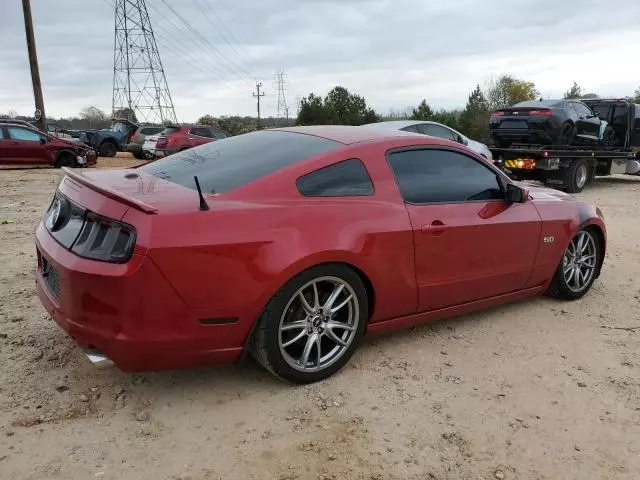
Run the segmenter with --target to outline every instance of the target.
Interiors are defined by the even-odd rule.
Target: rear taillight
[[[124,263],[132,256],[136,235],[134,227],[99,215],[92,212],[88,212],[82,229],[71,249],[75,253],[80,256],[90,259],[114,263]]]
[[[531,110],[527,112],[526,113],[530,116],[548,116],[546,117],[552,116],[552,110],[548,109],[540,109],[536,110]]]
[[[163,136],[159,137],[156,143],[156,147],[159,148],[164,148],[167,146],[168,142],[168,140],[166,136]]]
[[[505,116],[505,112],[503,111],[501,111],[497,110],[499,111],[494,111],[491,115],[491,117]]]

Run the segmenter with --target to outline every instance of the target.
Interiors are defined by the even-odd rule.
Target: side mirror
[[[528,189],[521,187],[511,183],[508,183],[506,187],[505,198],[508,202],[513,203],[525,203],[529,197],[529,193]]]

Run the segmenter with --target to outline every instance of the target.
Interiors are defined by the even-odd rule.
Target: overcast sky
[[[463,107],[469,93],[478,82],[484,86],[493,74],[510,73],[534,83],[545,98],[561,96],[575,79],[586,91],[606,96],[629,96],[640,84],[640,63],[637,56],[640,43],[640,0],[360,0],[171,0],[167,2],[206,40],[198,39],[160,0],[146,0],[179,120],[192,121],[204,114],[255,114],[255,99],[250,96],[255,76],[263,82],[265,89],[263,116],[276,115],[277,96],[272,80],[278,68],[287,72],[287,99],[295,115],[296,98],[314,92],[323,95],[336,84],[362,95],[380,113],[418,103],[424,97],[433,107]],[[94,105],[110,112],[112,95],[114,24],[113,0],[31,0],[46,111],[52,117],[75,115],[85,106]],[[20,0],[3,0],[0,21],[0,114],[11,110],[30,115],[34,109]],[[218,17],[212,15],[206,4],[212,5]],[[222,61],[213,47],[232,64]]]

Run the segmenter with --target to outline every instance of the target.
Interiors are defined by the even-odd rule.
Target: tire
[[[139,160],[144,160],[145,158],[142,152],[136,151],[134,152],[132,152],[133,157]]]
[[[364,333],[368,316],[368,300],[364,285],[358,274],[348,266],[337,264],[326,264],[306,270],[286,283],[270,300],[260,317],[249,343],[252,354],[262,366],[276,376],[293,383],[304,384],[316,382],[332,375],[342,368],[354,353]],[[332,306],[337,310],[331,315],[317,307],[326,306],[330,296],[338,290]],[[302,296],[306,301],[306,306],[302,300]]]
[[[100,146],[100,156],[105,157],[113,157],[117,154],[118,149],[117,145],[111,141],[104,141]]]
[[[574,159],[567,170],[565,178],[564,187],[565,190],[570,193],[578,193],[582,191],[587,183],[589,176],[589,168],[586,159]]]
[[[70,167],[74,167],[76,164],[76,158],[72,153],[68,152],[62,152],[58,157],[55,163],[55,168]]]
[[[602,251],[598,235],[596,235],[594,231],[587,228],[578,231],[565,251],[547,291],[548,295],[554,298],[565,300],[574,300],[582,297],[590,290],[596,278],[601,259]],[[580,281],[587,279],[577,287],[576,274],[575,266],[579,266],[581,270]],[[573,254],[580,244],[583,250],[578,257]],[[581,236],[583,244],[579,243]],[[573,268],[573,275],[571,275],[571,268]]]
[[[571,146],[575,138],[576,133],[575,128],[572,124],[566,122],[561,125],[560,129],[560,133],[558,137],[557,144],[560,146],[567,147]]]

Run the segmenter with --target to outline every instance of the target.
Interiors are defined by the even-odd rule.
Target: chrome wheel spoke
[[[332,341],[338,345],[343,346],[347,346],[347,343],[341,338],[337,335],[335,333],[332,328],[327,327],[325,331],[326,336]]]
[[[326,328],[332,330],[337,328],[340,329],[351,331],[355,330],[354,326],[339,322],[331,321],[326,323]]]
[[[305,320],[297,320],[299,321],[295,321],[288,323],[284,324],[280,327],[281,331],[285,331],[297,329],[302,329],[306,330],[308,326],[308,322]]]
[[[291,339],[284,343],[281,345],[285,348],[294,344],[307,335],[307,333],[306,329],[302,329],[300,333]]]
[[[574,288],[579,289],[580,287],[580,268],[576,266],[574,269],[573,282]]]
[[[333,308],[329,311],[330,314],[334,314],[349,303],[352,299],[353,298],[352,295],[349,295],[346,299],[342,301],[339,305]]]
[[[308,336],[308,338],[300,360],[300,363],[303,369],[307,369],[307,366],[312,349],[316,342],[318,335],[314,333],[314,334]]]
[[[565,280],[568,285],[571,281],[575,273],[575,270],[573,266],[570,266],[569,268],[568,275],[566,271],[565,274]]]
[[[316,335],[316,341],[315,341],[317,353],[317,357],[316,368],[320,366],[321,364],[322,353],[321,350],[321,337],[320,335]]]
[[[324,312],[328,313],[332,311],[333,306],[339,296],[342,292],[344,288],[344,284],[337,284],[334,288],[330,295],[322,307]]]

